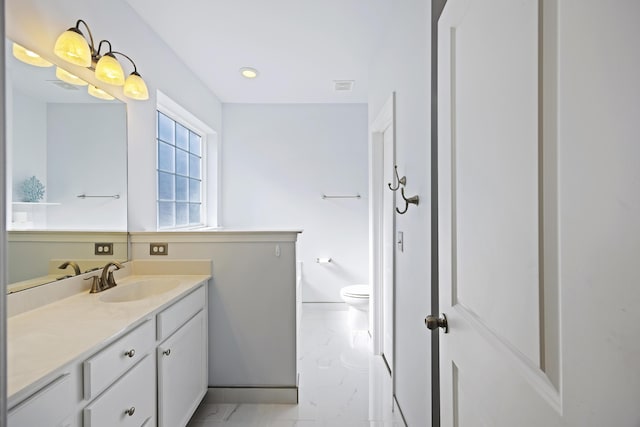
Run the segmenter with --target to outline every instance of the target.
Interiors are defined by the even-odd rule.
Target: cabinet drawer
[[[155,411],[155,365],[151,356],[147,356],[90,405],[84,409],[84,427],[140,427],[154,417]]]
[[[35,426],[60,426],[65,419],[70,415],[74,408],[76,392],[74,388],[75,381],[71,374],[66,374],[62,375],[8,412],[8,425],[12,427]]]
[[[169,336],[205,306],[206,302],[206,293],[204,285],[199,288],[173,305],[157,315],[157,340],[163,340]]]
[[[84,362],[83,366],[84,376],[84,395],[85,399],[90,400],[96,396],[112,383],[121,375],[143,358],[153,347],[155,343],[153,321],[149,320],[129,333]]]

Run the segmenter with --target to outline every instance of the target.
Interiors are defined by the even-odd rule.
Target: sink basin
[[[122,285],[106,291],[101,295],[99,299],[104,302],[111,303],[128,302],[140,300],[162,294],[176,288],[181,283],[176,279],[149,279],[139,281],[134,283]]]

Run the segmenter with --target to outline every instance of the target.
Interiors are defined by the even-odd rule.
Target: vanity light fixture
[[[68,62],[95,70],[95,75],[97,79],[106,83],[119,86],[124,86],[123,91],[125,96],[138,100],[146,100],[149,96],[146,84],[137,71],[136,65],[130,57],[120,52],[112,50],[111,43],[107,40],[101,40],[96,50],[92,34],[85,21],[79,19],[75,26],[62,33],[57,39],[54,49],[56,55]],[[123,68],[115,56],[120,55],[130,61],[133,67],[133,71],[125,80]],[[80,29],[80,24],[84,25],[89,36],[88,41]],[[103,44],[108,45],[108,52],[102,55],[100,53]]]
[[[60,80],[70,84],[81,86],[86,86],[88,83],[84,80],[73,74],[72,74],[65,70],[59,67],[56,67],[56,77]]]
[[[246,78],[249,79],[253,79],[257,77],[259,72],[255,69],[250,67],[242,67],[240,70],[241,75]]]
[[[89,83],[88,88],[88,93],[93,96],[100,99],[107,100],[114,100],[115,98],[103,90]]]
[[[19,60],[30,65],[41,67],[50,67],[54,65],[47,61],[37,54],[16,43],[13,43],[12,51],[14,56]]]

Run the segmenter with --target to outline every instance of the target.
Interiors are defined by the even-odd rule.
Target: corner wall
[[[395,291],[395,393],[397,401],[409,427],[431,425],[431,334],[424,326],[424,319],[431,309],[431,245],[430,114],[430,45],[431,3],[420,0],[394,2],[392,11],[387,21],[387,31],[370,66],[370,84],[369,113],[370,121],[375,118],[391,93],[396,91],[396,156],[399,174],[407,177],[406,195],[420,195],[420,206],[411,205],[406,215],[397,215],[396,230],[404,232],[404,251],[395,253],[396,286]]]
[[[367,108],[365,104],[223,104],[224,148],[222,154],[222,223],[225,227],[278,228],[298,228],[304,230],[298,240],[297,259],[302,262],[302,296],[304,302],[340,302],[339,288],[352,284],[368,282],[368,200],[367,167]],[[322,199],[322,195],[360,195],[361,199]],[[332,258],[332,263],[318,264],[316,258]]]

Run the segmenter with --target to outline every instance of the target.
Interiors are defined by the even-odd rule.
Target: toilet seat
[[[341,298],[347,306],[348,310],[348,322],[349,326],[352,331],[363,330],[368,330],[369,317],[368,312],[370,300],[370,285],[360,284],[358,285],[352,285],[344,287],[340,290],[340,294]]]
[[[369,285],[350,285],[352,286],[347,286],[341,289],[341,293],[343,296],[351,298],[368,299],[370,295],[370,289]]]

